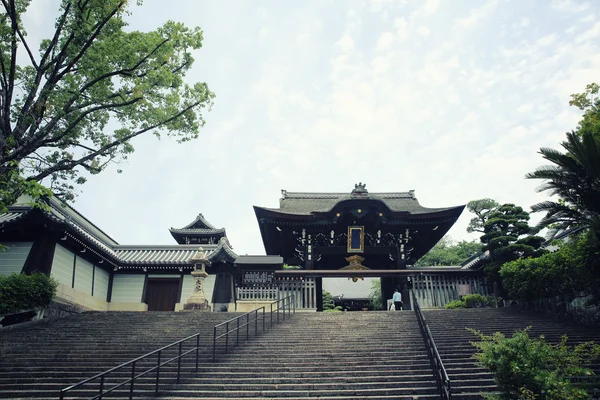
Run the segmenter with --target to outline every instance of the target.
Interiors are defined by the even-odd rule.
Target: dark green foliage
[[[342,311],[342,307],[340,306],[335,306],[333,300],[331,293],[326,291],[323,291],[322,297],[323,301],[323,311],[326,312],[333,312]]]
[[[537,191],[548,191],[548,195],[559,195],[559,201],[545,201],[531,206],[533,212],[546,212],[538,227],[549,227],[557,231],[564,230],[574,226],[578,226],[591,229],[600,239],[600,135],[595,135],[591,132],[567,132],[567,140],[560,145],[566,150],[565,154],[551,148],[541,148],[539,154],[553,164],[541,167],[525,176],[529,179],[541,179],[545,181],[538,187]]]
[[[502,266],[499,272],[502,278],[504,287],[512,299],[531,300],[562,295],[569,295],[581,291],[594,291],[600,281],[598,277],[600,258],[595,250],[595,245],[593,235],[585,234],[566,243],[562,242],[557,244],[561,246],[557,251],[543,255],[537,258],[524,258],[507,263]]]
[[[475,241],[462,241],[455,243],[453,241],[449,236],[444,236],[432,249],[417,261],[414,265],[418,267],[435,266],[457,266],[474,254],[480,253],[482,249],[482,244]]]
[[[475,308],[491,306],[496,306],[497,300],[492,296],[484,296],[480,294],[472,294],[463,296],[460,300],[453,300],[446,304],[445,308],[449,309],[468,308]]]
[[[523,399],[554,400],[576,400],[590,399],[591,395],[582,385],[578,386],[573,383],[575,377],[588,377],[594,374],[590,369],[585,367],[600,355],[600,346],[591,342],[580,344],[572,348],[566,345],[567,337],[563,336],[561,342],[555,345],[547,343],[543,336],[538,339],[529,337],[528,330],[518,331],[510,339],[498,332],[490,336],[477,331],[468,329],[482,341],[471,343],[479,350],[475,357],[478,361],[493,372],[501,394],[491,397],[504,400]]]
[[[537,236],[525,236],[535,231],[528,225],[529,218],[529,214],[520,207],[513,204],[503,204],[488,214],[488,218],[484,225],[484,234],[481,238],[481,242],[484,244],[483,251],[489,251],[490,257],[490,261],[484,268],[488,277],[493,281],[501,281],[498,272],[500,268],[504,263],[518,259],[522,257],[529,257],[542,255],[544,251],[538,250],[544,239]]]
[[[467,209],[477,216],[471,219],[467,228],[467,232],[484,232],[484,226],[488,219],[489,214],[496,209],[501,205],[493,199],[485,198],[484,199],[474,200],[467,203]]]
[[[445,305],[446,310],[447,309],[454,309],[467,308],[466,303],[460,300],[453,300],[449,302]]]
[[[18,274],[13,274],[9,276],[0,276],[0,314],[5,314],[34,308],[47,306],[52,300],[55,295],[57,283],[53,278],[41,273],[34,273],[30,275]]]

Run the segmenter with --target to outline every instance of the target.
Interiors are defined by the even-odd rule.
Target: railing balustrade
[[[411,289],[412,300],[413,306],[427,350],[433,370],[440,397],[443,400],[449,400],[452,398],[451,389],[451,382],[446,371],[431,333],[414,292]]]
[[[212,362],[216,361],[217,350],[220,339],[225,343],[220,345],[224,348],[224,353],[228,353],[229,349],[233,344],[230,345],[230,335],[236,338],[231,337],[231,341],[235,340],[235,346],[239,346],[240,331],[245,328],[245,332],[246,340],[248,340],[251,332],[250,326],[254,324],[254,336],[257,336],[259,332],[259,322],[262,326],[262,330],[266,331],[266,311],[265,306],[259,308],[214,326],[213,331]],[[274,313],[275,315],[275,323],[280,323],[280,313],[282,316],[282,321],[286,320],[286,312],[289,319],[293,311],[294,314],[296,309],[294,295],[275,301],[270,304],[269,314],[270,318],[270,328],[274,323]],[[222,334],[218,330],[223,330]]]
[[[129,400],[133,398],[135,381],[155,371],[154,390],[156,396],[159,392],[161,368],[173,362],[177,361],[176,383],[180,383],[181,373],[181,361],[184,356],[195,353],[195,371],[198,372],[200,352],[200,332],[192,335],[109,369],[61,390],[58,399],[63,400],[68,393],[77,390],[85,390],[85,386],[91,384],[98,384],[97,393],[88,400],[101,400],[110,393],[129,385],[128,396]],[[236,345],[239,345],[239,338],[240,330],[245,328],[247,340],[250,336],[250,326],[254,325],[254,336],[259,333],[259,320],[264,332],[266,329],[266,311],[264,306],[219,324],[213,328],[213,340],[212,357],[215,362],[217,340],[225,337],[225,353],[229,347],[229,335],[235,332]],[[295,311],[294,295],[270,303],[270,326],[286,319],[286,312],[289,319]],[[106,389],[107,375],[124,370],[128,378]],[[217,336],[217,329],[225,325],[226,331],[222,334]],[[140,366],[147,366],[148,362],[151,366],[140,373]],[[193,344],[192,348],[186,349],[184,344]],[[176,355],[168,354],[171,349]],[[235,327],[230,328],[234,323]]]

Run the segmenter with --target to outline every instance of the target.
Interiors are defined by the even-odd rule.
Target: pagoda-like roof
[[[201,212],[194,221],[181,228],[170,228],[169,230],[174,239],[180,244],[190,243],[194,237],[199,242],[206,242],[209,244],[216,244],[221,238],[226,237],[226,232],[224,228],[217,228],[205,219]]]

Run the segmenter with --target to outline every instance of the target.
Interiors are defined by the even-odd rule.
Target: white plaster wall
[[[74,253],[71,252],[62,246],[58,244],[56,244],[51,270],[51,276],[55,278],[58,282],[70,287],[72,286],[72,281]]]
[[[182,288],[181,295],[179,302],[180,303],[186,303],[188,298],[192,295],[194,288],[194,281],[193,276],[189,275],[184,275],[183,278]]]
[[[111,302],[116,303],[142,303],[142,294],[145,277],[144,275],[128,274],[115,274],[113,280],[113,284]]]
[[[0,275],[8,276],[14,273],[21,273],[26,260],[32,246],[33,242],[6,242],[8,243],[1,243],[8,248],[4,251],[0,250]]]
[[[95,268],[94,285],[94,292],[93,296],[106,301],[108,290],[110,273],[96,266]]]
[[[86,260],[78,256],[76,260],[75,278],[74,289],[88,295],[92,295],[92,284],[93,264]]]

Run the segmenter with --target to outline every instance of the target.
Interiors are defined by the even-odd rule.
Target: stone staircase
[[[155,373],[135,382],[135,396],[176,400],[257,399],[434,399],[439,398],[414,311],[397,312],[298,313],[227,354],[220,354],[213,364],[210,349],[213,326],[236,315],[232,313],[178,313],[166,312],[144,313],[88,313],[61,319],[49,319],[23,326],[0,330],[0,398],[20,399],[33,398],[58,398],[59,390],[88,377],[197,332],[202,332],[199,371],[195,373],[194,358],[183,359],[181,384],[174,385],[177,362],[161,368],[160,393],[155,397]],[[549,340],[556,341],[566,333],[572,344],[589,340],[600,341],[600,333],[593,329],[556,323],[546,318],[516,313],[508,309],[470,309],[466,310],[428,310],[424,313],[452,381],[454,400],[481,399],[483,393],[493,392],[496,388],[491,374],[477,365],[472,357],[476,349],[469,342],[477,339],[464,329],[470,326],[487,334],[499,331],[508,334],[532,325],[531,335],[545,334]],[[106,387],[129,378],[131,370],[126,368],[107,377]],[[96,394],[90,386],[70,394],[66,398],[88,398]],[[108,398],[126,398],[129,389],[127,385]],[[154,358],[137,366],[138,373],[157,362]],[[176,347],[173,352],[163,354],[163,360],[176,354]]]
[[[213,326],[237,315],[233,313],[116,312],[102,313],[90,312],[59,319],[53,318],[0,330],[0,398],[22,399],[27,398],[58,398],[59,390],[77,382],[197,332],[202,332],[202,352],[204,363],[210,351]],[[130,370],[126,369],[110,376],[109,384],[127,378]],[[167,373],[161,381],[172,382],[175,365],[170,365],[164,369]],[[85,391],[77,392],[78,396],[95,395],[88,386]],[[192,366],[189,361],[185,367],[188,373]]]
[[[472,358],[476,351],[475,347],[470,343],[479,339],[465,329],[472,328],[480,331],[485,334],[500,332],[507,336],[511,336],[514,332],[531,326],[529,333],[531,337],[538,337],[543,334],[549,342],[559,342],[563,334],[569,337],[568,345],[572,345],[588,341],[595,341],[600,343],[600,330],[579,325],[556,322],[546,317],[527,313],[520,313],[512,309],[503,308],[495,309],[485,308],[483,309],[468,309],[450,310],[440,309],[423,311],[452,384],[453,399],[483,399],[482,394],[494,392],[497,388],[494,382],[492,373],[488,370],[477,365],[476,360]],[[600,374],[600,364],[592,367]]]
[[[429,362],[414,312],[400,312],[299,313],[295,314],[290,320],[261,336],[250,345],[237,349],[229,355],[221,356],[215,364],[202,366],[197,378],[187,379],[181,384],[168,391],[163,398],[174,400],[202,399],[206,400],[227,399],[337,399],[439,399]]]
[[[198,373],[194,374],[194,362],[191,358],[183,360],[181,384],[173,385],[176,363],[161,368],[161,383],[159,397],[154,396],[155,374],[135,382],[136,397],[179,399],[265,399],[270,398],[301,399],[433,399],[438,397],[430,366],[413,312],[354,312],[350,313],[297,313],[283,323],[270,329],[229,353],[219,355],[216,364],[210,361],[210,346],[213,325],[235,316],[231,313],[89,313],[63,319],[47,320],[17,328],[0,331],[0,398],[57,398],[60,389],[140,355],[199,331],[206,337]],[[131,374],[127,368],[107,378],[106,387],[125,379]],[[85,398],[97,394],[89,389],[71,393],[64,398]],[[126,398],[130,386],[125,386],[113,396],[106,398]]]

